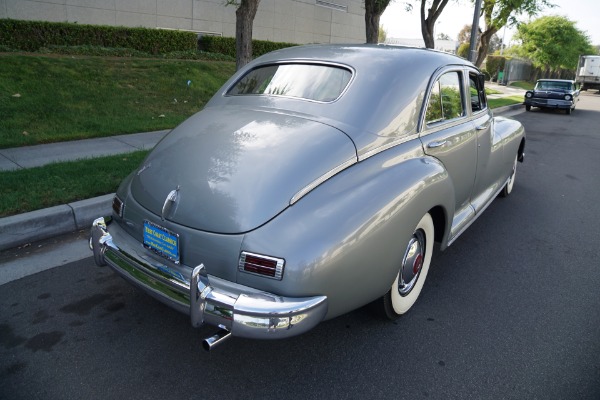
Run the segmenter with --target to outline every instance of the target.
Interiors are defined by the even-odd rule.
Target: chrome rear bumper
[[[256,339],[276,339],[294,336],[310,330],[323,320],[327,312],[327,296],[322,296],[296,298],[284,297],[225,281],[208,275],[206,269],[202,264],[192,269],[186,266],[179,266],[175,272],[166,260],[160,259],[128,235],[119,232],[119,244],[110,230],[123,231],[115,224],[109,228],[111,218],[98,218],[92,224],[90,242],[96,264],[101,265],[107,264],[129,281],[164,303],[180,311],[190,315],[192,326],[199,327],[204,324],[212,325],[226,331],[234,336]],[[180,272],[192,270],[188,279]]]

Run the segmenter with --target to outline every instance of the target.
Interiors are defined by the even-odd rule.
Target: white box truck
[[[578,66],[576,73],[576,82],[581,86],[581,90],[594,89],[600,90],[600,56],[592,55],[580,55]]]

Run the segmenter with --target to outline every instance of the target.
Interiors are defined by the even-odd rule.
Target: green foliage
[[[457,54],[457,55],[466,59],[469,59],[469,54],[470,44],[468,43],[463,43],[458,47]]]
[[[378,31],[378,43],[385,43],[385,42],[387,38],[387,32],[383,26],[381,25],[380,24]]]
[[[491,74],[486,70],[482,70],[483,76],[484,74],[485,81],[490,81],[491,79]]]
[[[141,163],[149,151],[139,151],[131,153],[106,157],[51,164],[46,166],[12,171],[0,171],[0,217],[8,216],[94,197],[115,192],[120,182]]]
[[[518,21],[518,16],[523,15],[534,16],[544,9],[555,7],[549,0],[483,0],[481,11],[485,22],[485,31],[481,33],[477,59],[475,64],[480,67],[489,52],[489,48],[493,35],[506,25],[510,26],[515,25]]]
[[[235,70],[234,62],[201,61],[102,57],[23,55],[7,53],[0,55],[0,141],[0,148],[4,148],[117,135],[123,133],[145,132],[173,128],[203,107]]]
[[[23,51],[34,51],[51,46],[82,46],[86,45],[98,47],[113,48],[126,48],[153,54],[163,54],[175,51],[197,50],[197,35],[192,32],[143,28],[136,28],[84,25],[69,23],[61,23],[38,21],[25,21],[6,19],[0,19],[0,45]]]
[[[522,15],[526,15],[530,17],[534,16],[546,8],[551,8],[555,6],[550,0],[483,0],[482,5],[482,12],[485,21],[486,31],[492,30],[496,32],[506,25],[512,26],[518,23],[518,16]]]
[[[506,57],[500,56],[491,56],[491,55],[487,57],[486,66],[486,70],[488,71],[492,78],[495,78],[496,76],[499,71],[503,71],[505,66],[506,61]]]
[[[520,25],[515,37],[521,40],[522,45],[516,49],[517,53],[531,60],[536,67],[556,70],[560,68],[573,69],[577,67],[579,54],[593,54],[594,49],[587,35],[583,32],[577,29],[574,22],[562,16],[545,16],[537,19],[529,23]]]
[[[61,46],[51,45],[53,46],[43,47],[34,53],[41,54],[54,54],[67,55],[90,56],[113,57],[161,58],[166,59],[195,60],[230,61],[236,61],[233,57],[217,53],[210,53],[197,50],[175,51],[163,54],[156,55],[146,52],[133,49],[123,48],[110,48],[84,45],[80,46]],[[18,50],[11,49],[0,45],[0,52],[18,52]]]
[[[236,39],[231,37],[209,36],[202,36],[199,41],[199,45],[200,49],[207,52],[223,54],[235,58],[236,56]],[[274,42],[258,40],[252,40],[253,57],[255,58],[267,53],[284,48],[295,46],[298,44],[279,42]]]

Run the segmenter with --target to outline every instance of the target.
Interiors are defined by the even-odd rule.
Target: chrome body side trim
[[[292,205],[321,184],[326,181],[333,176],[347,168],[357,163],[357,158],[351,158],[345,162],[335,168],[324,174],[309,184],[302,189],[293,196],[290,201],[290,205]]]
[[[286,297],[264,292],[209,276],[203,264],[194,268],[188,281],[181,273],[166,273],[170,268],[149,252],[148,258],[140,256],[141,249],[125,240],[117,244],[110,231],[111,219],[99,218],[92,223],[90,243],[97,265],[108,265],[125,278],[157,299],[179,311],[190,315],[192,326],[197,327],[206,324],[228,331],[234,336],[256,339],[274,339],[285,338],[301,334],[311,329],[324,319],[328,308],[327,296],[295,298]],[[180,271],[191,267],[179,265]]]

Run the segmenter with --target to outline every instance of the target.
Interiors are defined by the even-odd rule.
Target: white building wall
[[[44,21],[116,26],[179,29],[235,37],[235,6],[225,6],[225,0],[0,0],[0,18],[8,18],[20,20],[40,20]],[[254,39],[296,43],[363,43],[365,39],[364,6],[362,0],[261,0],[254,23],[253,34]]]

